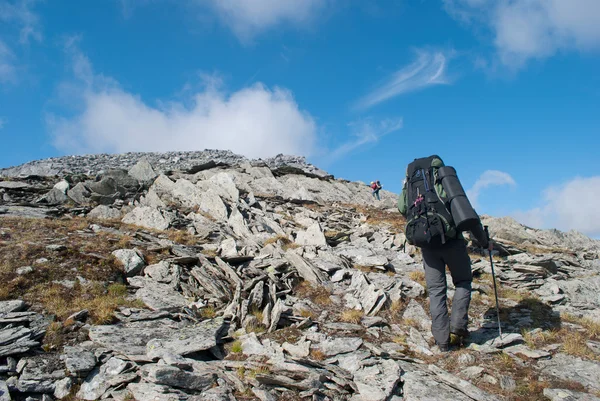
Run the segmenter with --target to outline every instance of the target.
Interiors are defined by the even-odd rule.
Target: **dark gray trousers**
[[[430,300],[430,311],[432,319],[432,333],[438,345],[448,345],[450,332],[457,332],[467,330],[468,320],[468,313],[471,297],[472,276],[470,259],[467,252],[465,240],[460,239],[450,241],[438,249],[422,249],[426,282]],[[451,320],[448,316],[447,299],[447,287],[445,269],[447,264],[456,290],[453,298]]]

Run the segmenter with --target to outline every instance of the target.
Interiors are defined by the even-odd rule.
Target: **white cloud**
[[[308,113],[301,110],[288,90],[281,88],[270,89],[260,83],[229,94],[219,90],[218,81],[210,81],[203,89],[190,94],[188,102],[167,102],[158,107],[150,105],[137,96],[122,89],[118,83],[112,79],[95,73],[87,57],[77,50],[75,39],[67,43],[67,50],[71,57],[76,82],[61,86],[63,90],[70,89],[67,96],[72,104],[81,106],[74,115],[67,117],[51,114],[46,119],[57,148],[70,152],[116,152],[141,151],[198,150],[209,148],[227,149],[252,157],[262,157],[271,156],[279,153],[309,155],[313,152],[316,138],[316,124]]]
[[[400,69],[371,92],[358,101],[356,107],[360,109],[366,109],[389,99],[405,93],[426,88],[433,85],[443,84],[447,83],[445,76],[447,65],[447,57],[441,52],[431,52],[420,50],[417,53],[417,59],[411,64]]]
[[[2,117],[0,117],[0,130],[3,129],[6,124],[6,119]]]
[[[0,83],[14,82],[16,78],[15,69],[13,62],[14,56],[12,52],[4,42],[0,40]]]
[[[600,237],[600,209],[597,204],[600,197],[600,176],[593,177],[577,177],[561,185],[551,187],[544,191],[543,202],[539,207],[526,211],[514,212],[514,217],[522,223],[533,227],[544,228],[556,228],[563,231],[576,230],[592,237]]]
[[[400,130],[403,125],[403,118],[392,118],[374,122],[370,119],[352,123],[348,125],[352,131],[352,136],[354,139],[338,147],[328,154],[327,158],[331,160],[335,160],[348,154],[358,148],[365,145],[378,142],[382,137],[393,132]]]
[[[494,44],[497,49],[501,61],[506,65],[517,67],[522,66],[528,59],[549,57],[560,51],[587,51],[600,49],[600,1],[595,0],[444,0],[445,5],[450,14],[456,18],[471,23],[482,23],[490,28],[494,35]]]
[[[216,10],[220,18],[236,35],[241,41],[250,41],[257,35],[273,27],[283,24],[301,26],[312,22],[314,18],[318,16],[318,12],[326,5],[327,0],[196,0],[204,5],[207,1],[209,5]]]
[[[502,185],[516,186],[516,183],[509,173],[496,170],[488,170],[483,173],[480,176],[472,187],[467,191],[467,195],[474,208],[477,208],[478,204],[478,199],[482,191],[492,186],[504,186]]]
[[[20,31],[19,38],[20,42],[24,44],[28,43],[31,38],[39,42],[42,40],[42,34],[38,15],[32,11],[33,5],[39,1],[37,0],[18,0],[14,1],[4,0],[0,0],[0,21],[10,22],[14,22],[20,26]]]

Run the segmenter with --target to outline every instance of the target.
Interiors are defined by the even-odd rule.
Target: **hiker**
[[[380,200],[379,190],[380,191],[382,187],[379,180],[375,181],[377,182],[371,182],[370,186],[372,190],[372,195],[378,199],[376,200]]]
[[[398,202],[398,209],[407,221],[405,232],[407,242],[420,248],[422,253],[426,283],[429,295],[432,324],[431,330],[437,345],[442,352],[449,351],[451,334],[457,336],[460,341],[468,337],[468,313],[471,297],[472,278],[471,263],[462,231],[470,231],[480,246],[492,250],[483,229],[479,217],[471,206],[453,168],[445,165],[439,156],[434,155],[426,158],[416,159],[408,165],[401,195]],[[456,291],[453,299],[451,319],[448,315],[447,301],[446,265],[448,266]]]

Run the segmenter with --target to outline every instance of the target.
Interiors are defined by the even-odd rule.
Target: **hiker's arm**
[[[479,224],[472,230],[471,231],[472,236],[476,239],[477,243],[483,248],[485,249],[489,248],[489,243],[481,222],[479,219]]]

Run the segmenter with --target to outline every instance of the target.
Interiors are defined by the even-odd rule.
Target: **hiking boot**
[[[440,345],[438,344],[439,351],[443,353],[446,353],[450,351],[449,345]]]
[[[454,335],[462,339],[466,339],[468,338],[470,334],[468,330],[466,329],[452,329],[451,331],[451,335]]]

